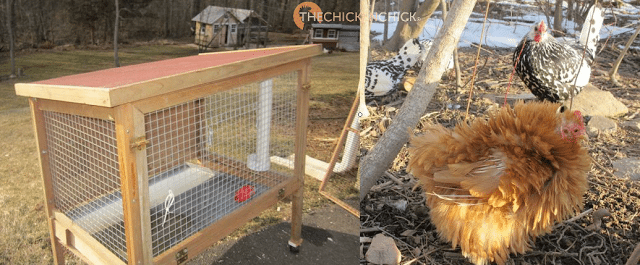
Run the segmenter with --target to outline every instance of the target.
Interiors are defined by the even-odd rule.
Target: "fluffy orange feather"
[[[412,137],[410,142],[408,171],[417,178],[427,197],[427,205],[430,209],[431,222],[435,225],[441,237],[452,242],[453,247],[460,245],[463,255],[476,264],[486,264],[490,262],[504,264],[511,253],[523,253],[530,249],[530,241],[540,235],[550,232],[554,223],[562,221],[580,210],[583,205],[583,195],[588,187],[586,175],[590,168],[590,157],[581,142],[584,136],[584,124],[579,112],[571,112],[559,104],[544,102],[519,103],[513,109],[507,106],[492,114],[486,119],[477,119],[470,123],[463,123],[450,130],[438,125],[430,125],[422,136]]]

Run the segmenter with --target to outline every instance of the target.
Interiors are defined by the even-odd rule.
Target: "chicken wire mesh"
[[[126,261],[126,243],[121,239],[120,234],[124,235],[123,212],[120,191],[120,179],[115,128],[115,123],[111,121],[49,111],[43,111],[47,140],[46,153],[49,157],[49,164],[55,208],[59,210],[103,244],[115,250],[114,254]],[[116,232],[106,232],[108,230]]]
[[[146,114],[145,119],[146,137],[148,141],[147,154],[152,242],[152,252],[154,257],[225,216],[293,175],[289,168],[276,165],[270,162],[272,156],[286,157],[294,153],[297,73],[293,72],[268,80],[249,84]]]
[[[265,81],[252,83],[145,114],[146,145],[152,241],[152,252],[154,257],[215,222],[293,175],[293,161],[287,167],[271,163],[273,157],[290,157],[294,152],[297,80],[297,72],[292,72]],[[49,111],[43,111],[55,206],[62,212],[126,263],[127,257],[115,123],[111,121]]]

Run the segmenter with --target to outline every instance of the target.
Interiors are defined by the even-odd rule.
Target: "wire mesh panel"
[[[122,201],[120,193],[120,179],[115,128],[115,123],[111,121],[49,111],[43,112],[47,138],[47,153],[49,157],[51,179],[53,188],[55,208],[59,210],[103,244],[112,250],[117,256],[126,261],[127,253],[124,239],[124,231]]]
[[[147,154],[152,242],[152,252],[154,257],[201,230],[293,175],[291,169],[270,163],[273,158],[290,156],[294,151],[297,73],[293,72],[275,78],[234,88],[229,90],[145,114],[146,139],[150,142],[147,146]]]

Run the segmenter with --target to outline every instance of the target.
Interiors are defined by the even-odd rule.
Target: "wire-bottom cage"
[[[227,73],[228,78],[163,94],[159,93],[115,106],[94,106],[75,102],[30,98],[39,146],[54,253],[56,263],[63,263],[62,246],[91,263],[115,264],[120,263],[139,264],[184,262],[261,212],[285,196],[293,196],[292,237],[289,245],[300,245],[302,178],[304,171],[304,146],[308,108],[308,60],[294,60],[269,68],[236,74]],[[299,158],[287,165],[272,162],[294,155]],[[183,61],[210,63],[205,56],[197,56]],[[109,105],[117,100],[116,93],[110,91]],[[176,66],[168,61],[157,65],[169,68]],[[264,53],[273,53],[279,50],[265,49]],[[138,95],[121,92],[130,98]],[[239,53],[222,54],[238,57]],[[272,57],[263,64],[273,62]]]

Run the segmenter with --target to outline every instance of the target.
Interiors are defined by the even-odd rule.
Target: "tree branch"
[[[400,150],[409,139],[408,129],[415,127],[435,92],[453,51],[459,40],[460,36],[476,2],[475,0],[455,0],[452,5],[451,10],[443,26],[438,33],[423,65],[414,87],[408,95],[398,114],[383,136],[367,155],[361,160],[359,170],[361,188],[360,193],[360,200],[364,199],[366,195],[375,182],[390,166]]]
[[[409,1],[411,0],[406,0],[402,2],[401,11],[405,13],[415,11],[414,17],[420,20],[416,21],[409,21],[409,22],[399,19],[394,33],[387,43],[384,44],[383,49],[390,51],[396,51],[410,39],[417,38],[420,34],[424,26],[432,14],[437,8],[439,6],[440,0],[427,0],[419,6],[417,10],[413,9],[417,0]]]
[[[617,72],[622,61],[628,50],[640,32],[640,22],[635,32],[632,36],[627,42],[624,49],[620,54],[612,69],[609,74],[610,78],[610,79],[615,86],[621,86],[616,78]]]

